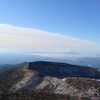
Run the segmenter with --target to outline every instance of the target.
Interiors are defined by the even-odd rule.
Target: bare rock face
[[[29,90],[40,91],[52,93],[61,94],[67,94],[77,96],[97,97],[99,97],[100,93],[100,69],[84,66],[80,66],[63,63],[50,62],[39,61],[35,62],[27,63],[12,70],[2,74],[2,76],[7,74],[10,79],[9,78],[8,82],[11,80],[16,80],[9,85],[10,89],[10,91],[16,92],[18,91]],[[11,73],[9,77],[8,73]],[[2,83],[5,84],[6,84],[6,82]],[[20,76],[20,80],[19,78]]]
[[[38,85],[35,89],[35,91],[42,91],[51,93],[62,94],[68,94],[72,95],[78,90],[72,86],[64,81],[63,79],[60,79],[48,76],[45,76],[42,82],[40,82],[42,83]]]
[[[77,96],[85,96],[89,97],[98,96],[99,98],[100,92],[100,80],[94,79],[84,78],[80,77],[76,78],[78,77],[69,77],[61,79],[56,78],[47,76],[43,78],[45,79],[40,83],[42,84],[40,84],[34,89],[37,91],[42,91],[51,93],[62,94],[67,94]]]

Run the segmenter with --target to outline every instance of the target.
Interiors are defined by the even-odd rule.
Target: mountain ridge
[[[39,71],[41,75],[44,75],[56,77],[58,78],[71,77],[71,76],[74,77],[76,76],[77,78],[78,76],[81,77],[96,78],[100,78],[100,69],[92,67],[86,66],[69,64],[65,63],[50,62],[44,61],[37,61],[33,62],[30,62],[29,65],[29,70],[35,70]],[[74,72],[74,76],[73,74]],[[83,77],[82,75],[83,73]]]
[[[100,69],[94,68],[93,67],[73,65],[65,63],[49,62],[41,61],[38,61],[34,62],[30,62],[20,66],[14,69],[8,71],[1,74],[0,75],[0,88],[1,90],[6,89],[9,91],[13,92],[17,92],[27,90],[33,90],[37,92],[44,92],[60,94],[68,94],[76,96],[82,96],[93,97],[96,93],[97,97],[99,97],[100,89]],[[76,74],[78,75],[75,75]],[[82,75],[83,74],[85,75]],[[96,79],[97,78],[99,79]]]

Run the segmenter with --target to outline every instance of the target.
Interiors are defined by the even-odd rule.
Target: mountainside
[[[93,67],[81,66],[73,65],[65,63],[50,62],[40,61],[36,61],[38,62],[33,62],[27,63],[9,71],[5,72],[1,74],[0,75],[0,90],[6,90],[14,92],[26,90],[32,90],[40,92],[40,91],[44,92],[60,94],[68,94],[76,96],[80,96],[95,97],[99,97],[100,93],[100,69],[94,68]]]
[[[95,68],[93,67],[81,66],[75,65],[64,63],[50,62],[41,61],[37,62],[29,63],[29,70],[36,70],[40,72],[40,74],[44,76],[44,75],[46,76],[50,76],[59,78],[70,77],[76,77],[74,76],[78,77],[82,77],[95,78],[100,78],[100,69]]]

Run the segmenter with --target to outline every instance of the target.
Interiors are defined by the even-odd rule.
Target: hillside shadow
[[[69,77],[80,77],[95,78],[100,79],[100,70],[99,72],[97,68],[96,68],[84,66],[73,65],[65,63],[50,62],[40,61],[36,61],[38,62],[33,62],[29,63],[29,68],[28,66],[29,70],[35,70],[39,72],[41,76],[47,76],[56,77],[60,79],[62,78]]]

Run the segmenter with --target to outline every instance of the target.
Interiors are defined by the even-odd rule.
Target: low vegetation
[[[0,93],[0,100],[92,100],[92,99],[85,97],[77,98],[79,97],[73,97],[69,95],[54,94],[52,94],[41,92],[37,92],[39,93],[32,91],[26,91],[14,93],[8,92],[3,91],[3,92]]]

